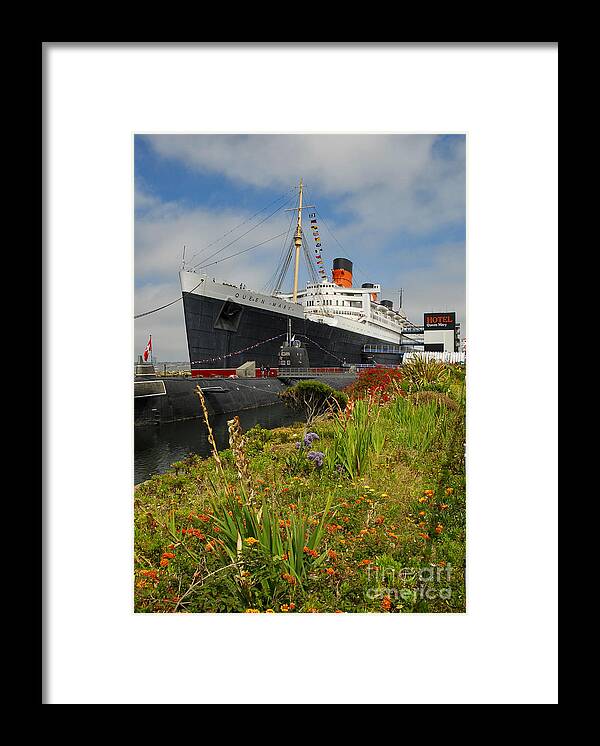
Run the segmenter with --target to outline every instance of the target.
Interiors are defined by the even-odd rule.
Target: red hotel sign
[[[443,312],[438,313],[424,313],[424,330],[454,330],[456,326],[456,312]]]

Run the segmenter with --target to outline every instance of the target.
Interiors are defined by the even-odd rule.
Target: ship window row
[[[364,352],[382,353],[398,353],[402,350],[398,345],[378,344],[366,344],[362,347]]]
[[[343,301],[335,300],[335,301],[328,299],[323,300],[319,301],[310,300],[306,302],[306,305],[312,307],[316,305],[330,306],[334,305],[339,307],[340,306],[352,307],[357,308],[362,308],[362,301]]]

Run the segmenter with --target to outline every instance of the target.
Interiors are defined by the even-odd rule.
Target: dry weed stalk
[[[245,451],[245,440],[238,416],[236,416],[227,422],[229,434],[229,444],[233,455],[239,478],[246,488],[250,503],[254,503],[255,499],[255,494],[251,479],[248,462]]]
[[[210,424],[208,412],[203,392],[201,387],[197,384],[196,388],[196,392],[200,400],[201,407],[203,412],[204,419],[208,432],[208,438],[211,448],[212,454],[222,472],[223,470],[222,461],[219,455],[217,447],[212,428]]]

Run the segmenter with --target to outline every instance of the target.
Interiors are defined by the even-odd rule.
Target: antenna
[[[183,245],[183,249],[182,266],[182,270],[185,270],[185,261],[186,247],[187,246]]]

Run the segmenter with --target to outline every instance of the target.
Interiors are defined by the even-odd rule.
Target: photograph
[[[134,134],[135,347],[134,351],[134,607],[138,613],[458,613],[466,611],[466,488],[465,465],[467,375],[465,278],[466,234],[466,134]]]
[[[42,42],[42,704],[558,704],[558,366],[548,362],[557,334],[543,319],[558,317],[558,42]],[[514,335],[514,324],[532,319],[535,332]]]

